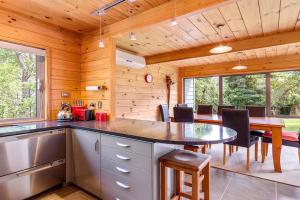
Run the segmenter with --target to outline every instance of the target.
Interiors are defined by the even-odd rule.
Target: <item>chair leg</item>
[[[202,154],[206,154],[206,146],[204,145],[201,150]]]
[[[300,148],[298,148],[298,152],[299,164],[300,162]]]
[[[232,145],[229,145],[229,156],[232,156]]]
[[[261,151],[262,159],[262,163],[264,163],[266,154],[265,152],[266,150],[266,144],[262,142],[261,143]]]
[[[211,149],[212,145],[210,143],[209,145],[209,149]]]
[[[265,155],[268,156],[268,150],[269,144],[268,143],[264,144],[266,145],[266,148]]]
[[[250,169],[250,148],[247,148],[247,155],[246,166],[246,170],[249,171]]]
[[[167,200],[168,197],[167,192],[167,169],[164,163],[161,163],[161,200]]]
[[[236,146],[236,153],[238,150],[238,146]]]
[[[226,144],[224,144],[223,155],[223,165],[227,164],[226,163]]]
[[[256,143],[255,146],[255,161],[258,161],[258,143]]]

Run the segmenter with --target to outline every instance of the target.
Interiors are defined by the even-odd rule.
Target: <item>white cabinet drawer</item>
[[[121,165],[127,168],[131,168],[131,167],[139,169],[144,172],[150,172],[151,170],[151,159],[142,155],[136,154],[126,151],[122,151],[119,149],[109,148],[111,147],[105,146],[101,146],[101,160],[109,160],[113,162],[117,165]]]
[[[149,183],[141,184],[140,182],[132,181],[128,180],[128,179],[121,176],[116,175],[104,169],[102,169],[101,174],[101,178],[103,182],[102,193],[101,197],[105,200],[111,200],[109,199],[115,200],[118,198],[122,200],[122,197],[129,200],[142,200],[140,199],[147,200],[152,200],[152,190],[151,183]]]
[[[149,157],[151,157],[151,143],[130,139],[125,138],[121,137],[107,135],[103,134],[102,136],[101,143],[102,141],[101,145],[104,145],[113,148],[119,149],[123,151],[126,151],[142,155]]]

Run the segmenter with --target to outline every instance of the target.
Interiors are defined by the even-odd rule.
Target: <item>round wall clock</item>
[[[146,74],[145,76],[145,80],[148,84],[149,83],[153,82],[153,76],[150,74]]]

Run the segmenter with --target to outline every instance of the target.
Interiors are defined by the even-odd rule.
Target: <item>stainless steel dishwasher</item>
[[[23,135],[3,137],[0,137],[0,200],[16,200],[28,198],[39,193],[64,182],[65,180],[66,166],[65,162],[66,154],[66,136],[65,129],[56,129],[58,130],[53,130],[31,133]]]

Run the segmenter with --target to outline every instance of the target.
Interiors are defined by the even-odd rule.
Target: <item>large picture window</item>
[[[45,51],[40,49],[14,44],[0,41],[0,113],[0,121],[7,120],[33,119],[44,118],[44,85],[43,87],[44,79]]]
[[[233,105],[237,107],[238,108],[243,108],[247,105],[254,105],[261,106],[266,104],[266,84],[265,75],[263,74],[254,74],[256,75],[251,75],[231,76],[223,77],[222,82],[223,80],[223,104],[228,105]]]
[[[189,103],[193,102],[194,106],[196,110],[198,104],[208,104],[213,105],[215,112],[217,105],[232,105],[238,108],[244,108],[248,105],[266,106],[268,116],[295,117],[300,117],[300,71],[285,71],[283,72],[278,72],[255,74],[238,75],[214,77],[192,78],[188,78],[184,79],[185,88],[186,91],[193,91],[188,98]],[[185,83],[190,82],[194,84],[186,85]],[[183,101],[187,101],[185,95]]]

